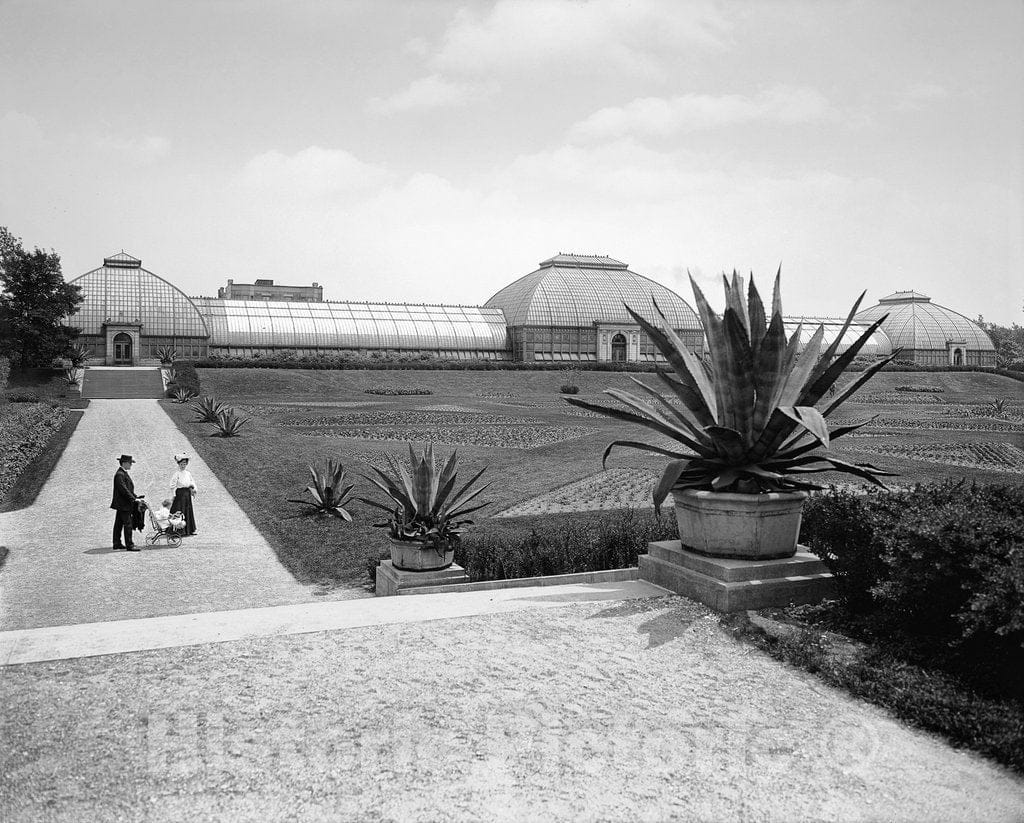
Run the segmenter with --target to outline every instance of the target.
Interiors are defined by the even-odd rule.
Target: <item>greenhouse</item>
[[[122,252],[105,259],[103,266],[70,281],[81,287],[84,299],[77,312],[64,322],[83,329],[77,340],[86,347],[93,362],[109,365],[135,365],[157,363],[161,347],[172,347],[181,359],[227,356],[250,357],[275,354],[314,355],[345,351],[423,354],[451,359],[508,359],[506,326],[501,310],[471,306],[233,300],[203,297],[190,298],[164,279],[143,268],[140,260]]]
[[[297,355],[312,355],[339,350],[393,352],[427,354],[450,359],[504,359],[507,353],[505,320],[499,310],[468,306],[325,302],[319,303],[225,300],[213,298],[193,298],[210,331],[209,355],[250,357],[287,351]]]
[[[802,352],[820,326],[823,330],[822,348],[832,344],[842,331],[844,321],[836,318],[804,316],[806,317],[784,317],[784,326],[787,336],[791,337],[799,327],[800,331],[798,350]],[[872,333],[857,355],[874,358],[887,356],[892,353],[892,344],[884,332],[879,329]],[[837,354],[841,354],[865,332],[871,323],[852,323],[843,335],[837,349]]]
[[[499,291],[486,302],[484,306],[502,310],[507,324],[512,358],[518,361],[584,361],[651,362],[661,359],[652,341],[625,309],[627,304],[647,320],[660,325],[653,306],[654,299],[686,346],[698,352],[703,350],[703,331],[696,313],[678,294],[654,281],[629,270],[627,264],[608,257],[572,254],[559,254],[540,263],[537,270],[520,278]]]
[[[994,367],[996,363],[995,348],[990,338],[977,324],[958,312],[931,302],[931,298],[915,291],[900,291],[880,300],[878,304],[857,314],[856,321],[870,323],[887,314],[887,318],[881,326],[893,347],[902,349],[900,359],[922,365],[937,366],[981,366]]]

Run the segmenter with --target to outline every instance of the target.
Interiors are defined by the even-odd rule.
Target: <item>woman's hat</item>
[[[127,461],[132,463],[136,462],[131,455],[122,454],[118,459],[119,464]]]
[[[174,454],[174,461],[177,463],[183,460],[188,462],[189,458],[188,455],[184,453],[179,454]]]

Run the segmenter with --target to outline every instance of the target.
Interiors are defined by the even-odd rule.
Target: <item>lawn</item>
[[[661,460],[625,450],[612,455],[609,474],[601,475],[600,454],[610,440],[641,434],[569,406],[558,391],[566,376],[560,372],[334,371],[202,369],[202,390],[233,406],[250,421],[239,438],[211,438],[212,426],[195,423],[190,408],[163,400],[168,412],[278,553],[282,562],[300,582],[330,587],[365,583],[367,563],[387,548],[383,532],[373,527],[376,511],[360,503],[353,503],[354,524],[310,518],[287,499],[304,497],[310,466],[332,456],[343,461],[360,494],[373,494],[361,475],[382,464],[385,453],[407,454],[407,443],[435,442],[442,453],[458,448],[465,478],[486,465],[493,505],[480,513],[477,537],[484,540],[490,528],[507,529],[509,520],[529,521],[534,515],[629,506],[649,506],[648,488]],[[1024,385],[996,375],[972,373],[891,373],[878,374],[839,414],[846,419],[877,418],[872,425],[836,445],[837,454],[896,470],[899,485],[961,477],[992,483],[1020,482],[1024,465]],[[633,386],[627,374],[581,372],[576,378],[582,397],[599,400],[603,388]],[[985,416],[985,404],[995,398],[1008,399],[1003,420]],[[431,395],[382,395],[367,392],[383,390],[431,390]],[[936,393],[897,391],[900,386],[943,389]],[[825,479],[846,483],[850,479],[837,475]],[[494,517],[508,511],[521,517]]]

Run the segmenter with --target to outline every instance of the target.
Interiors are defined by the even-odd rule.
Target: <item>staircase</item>
[[[163,386],[159,368],[99,368],[91,367],[85,370],[81,397],[89,399],[156,399],[163,397]]]

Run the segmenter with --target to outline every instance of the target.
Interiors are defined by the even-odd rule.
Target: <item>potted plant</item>
[[[818,404],[885,318],[873,322],[842,354],[836,354],[865,294],[858,299],[833,343],[824,346],[824,327],[819,327],[802,352],[798,352],[802,327],[787,339],[783,322],[780,292],[780,273],[776,275],[770,319],[752,280],[745,300],[742,279],[734,272],[731,282],[725,277],[726,307],[721,317],[711,310],[700,288],[690,279],[708,342],[709,358],[702,361],[685,347],[655,302],[662,328],[656,327],[627,306],[629,313],[649,336],[672,369],[655,369],[665,391],[659,391],[632,377],[647,398],[615,389],[605,391],[627,408],[608,407],[575,398],[565,398],[567,403],[629,423],[643,426],[675,443],[651,443],[618,439],[605,449],[603,463],[615,447],[633,448],[671,458],[652,494],[656,510],[672,492],[681,538],[684,547],[713,556],[752,559],[788,557],[796,553],[802,507],[808,491],[823,487],[802,478],[809,474],[832,471],[849,473],[883,487],[881,476],[894,476],[869,464],[850,463],[828,455],[830,443],[871,421],[829,429],[826,418],[899,352],[870,366],[819,410]]]
[[[389,497],[388,504],[365,498],[358,498],[365,503],[388,512],[390,516],[386,521],[374,525],[387,528],[391,539],[391,559],[396,568],[408,571],[427,571],[447,568],[453,563],[455,549],[464,526],[473,524],[466,516],[486,506],[486,502],[469,506],[490,484],[472,487],[486,469],[481,470],[456,491],[457,452],[453,452],[440,469],[435,462],[431,443],[426,445],[418,457],[410,443],[411,473],[391,455],[385,455],[390,472],[372,467],[380,479],[364,477]]]

